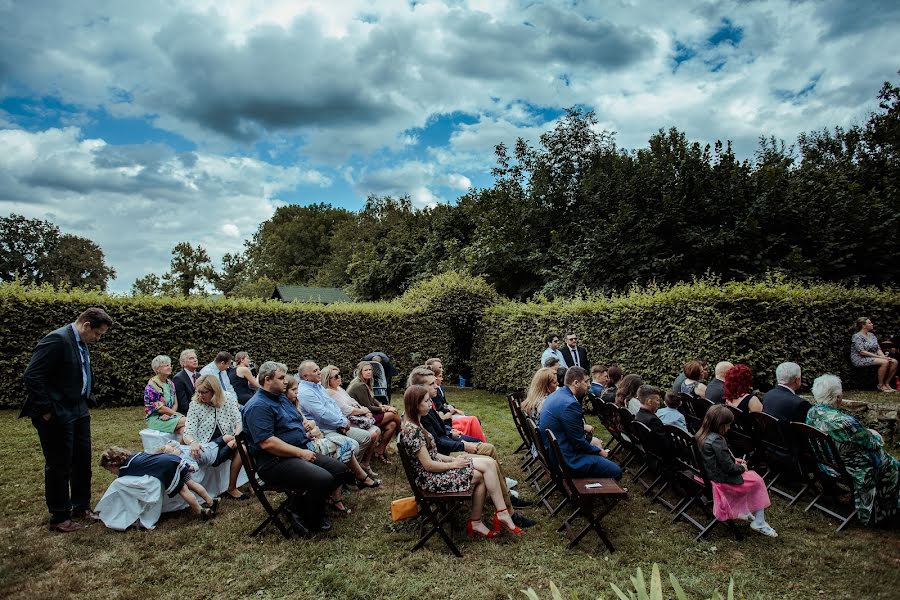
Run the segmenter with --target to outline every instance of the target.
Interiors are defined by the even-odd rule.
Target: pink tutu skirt
[[[479,419],[474,416],[466,416],[454,415],[452,418],[452,427],[465,435],[477,438],[483,442],[487,442],[486,441]]]
[[[711,482],[714,503],[713,512],[717,520],[724,521],[734,519],[741,515],[769,507],[771,503],[764,480],[754,471],[750,470],[742,474],[743,484],[734,484]]]

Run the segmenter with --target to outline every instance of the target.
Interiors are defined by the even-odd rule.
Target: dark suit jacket
[[[789,389],[778,384],[763,396],[763,411],[783,421],[788,421],[805,423],[807,414],[811,406],[810,402],[797,395]]]
[[[438,453],[446,455],[452,452],[463,451],[465,447],[463,441],[454,439],[448,434],[443,422],[437,412],[432,408],[420,421],[422,426],[434,437]]]
[[[178,405],[177,410],[181,415],[186,415],[193,395],[195,391],[193,382],[188,374],[185,370],[182,370],[173,377]]]
[[[583,368],[590,373],[591,366],[588,360],[585,348],[580,346],[576,346],[576,351],[578,355],[580,363],[580,367]],[[560,350],[564,359],[569,368],[575,365],[571,349],[566,345],[563,345]]]
[[[82,397],[83,378],[81,354],[71,325],[67,325],[48,334],[39,341],[25,371],[24,378],[26,397],[20,416],[39,417],[50,412],[56,420],[62,423],[70,422],[88,414],[87,399],[92,396],[92,390],[88,390],[87,397]],[[94,380],[92,369],[90,381]]]
[[[656,414],[641,407],[635,416],[635,420],[647,426],[654,435],[656,440],[656,445],[652,450],[664,457],[668,457],[673,450],[673,443],[670,438],[663,423]]]
[[[705,395],[706,399],[716,404],[724,403],[724,382],[714,377],[707,386]]]

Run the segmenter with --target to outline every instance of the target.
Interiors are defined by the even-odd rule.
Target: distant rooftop
[[[271,299],[277,299],[286,302],[291,302],[295,301],[328,304],[339,302],[352,302],[351,298],[340,288],[330,288],[308,287],[288,285],[277,285],[271,295]]]

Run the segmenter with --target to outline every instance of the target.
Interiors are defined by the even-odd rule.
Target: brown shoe
[[[84,529],[84,526],[74,521],[70,520],[68,520],[58,523],[51,523],[48,528],[50,531],[54,531],[62,533],[68,533],[78,531]]]
[[[86,509],[81,511],[73,511],[72,516],[75,519],[85,520],[92,521],[100,521],[100,515],[96,512],[89,509]]]

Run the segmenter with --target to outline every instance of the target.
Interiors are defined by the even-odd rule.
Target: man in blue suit
[[[590,383],[586,370],[580,367],[572,367],[567,370],[564,381],[565,385],[546,398],[540,412],[539,423],[540,436],[549,455],[554,461],[546,431],[548,429],[553,432],[559,444],[562,455],[569,467],[582,477],[601,478],[620,478],[622,474],[621,467],[604,457],[607,453],[601,448],[592,444],[590,432],[586,430],[584,416],[580,400],[588,391]]]

